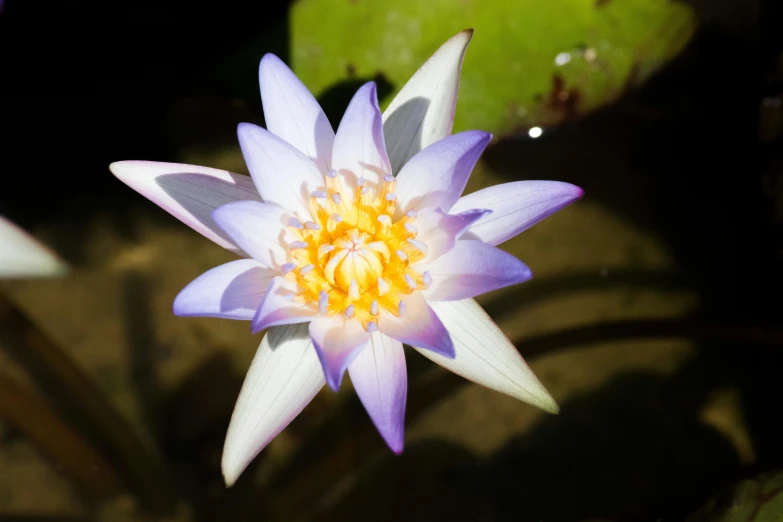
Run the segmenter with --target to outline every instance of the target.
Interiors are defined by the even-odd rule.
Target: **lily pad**
[[[464,63],[459,103],[454,130],[481,129],[501,134],[536,125],[549,125],[578,117],[619,97],[627,88],[638,85],[683,48],[694,31],[696,20],[689,6],[673,0],[562,0],[545,2],[538,0],[427,0],[301,0],[293,5],[291,13],[292,68],[317,96],[342,84],[382,77],[394,87],[389,94],[394,94],[426,59],[449,37],[468,27],[476,30]],[[392,96],[386,96],[381,105],[390,102]]]
[[[779,472],[762,475],[752,480],[746,480],[737,484],[721,495],[713,499],[687,522],[778,522],[783,520],[783,472]]]

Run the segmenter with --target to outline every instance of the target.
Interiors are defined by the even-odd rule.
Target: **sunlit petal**
[[[290,144],[313,160],[322,173],[326,173],[331,162],[331,155],[334,138],[334,132],[321,107],[309,91],[287,66],[275,55],[267,54],[262,58],[259,68],[259,76],[264,114],[267,130]]]
[[[277,271],[263,267],[253,259],[243,259],[224,264],[207,271],[189,284],[179,293],[174,302],[173,309],[175,315],[184,316],[199,316],[246,320],[252,319],[264,298],[274,276],[278,275]]]
[[[63,275],[68,271],[68,267],[49,249],[17,226],[4,218],[0,217],[0,278],[46,277]]]
[[[213,212],[213,218],[229,238],[250,256],[260,262],[264,267],[278,269],[289,260],[285,245],[295,241],[285,227],[292,214],[284,208],[274,205],[251,201],[245,201],[224,205]]]
[[[294,419],[323,387],[325,382],[320,363],[312,346],[306,325],[299,324],[271,328],[264,337],[246,376],[229,425],[222,456],[222,469],[226,484],[230,487],[256,455]]]
[[[449,358],[425,349],[417,349],[421,354],[451,371],[478,384],[529,403],[551,413],[559,413],[559,407],[530,369],[514,346],[478,304],[472,298],[467,300],[447,302],[434,302],[430,304],[444,323],[450,334],[455,346],[456,357]]]
[[[394,453],[402,453],[404,441],[404,423],[407,392],[407,376],[403,344],[377,332],[371,335],[369,343],[349,366],[349,372],[353,386],[366,410],[383,438]]]
[[[483,189],[463,197],[457,201],[449,212],[453,214],[469,209],[480,208],[492,210],[491,214],[483,217],[470,228],[471,237],[479,239],[491,245],[497,245],[513,237],[571,203],[582,197],[583,192],[579,187],[566,183],[554,181],[516,181]]]
[[[238,137],[243,154],[249,170],[259,192],[265,202],[275,204],[290,210],[304,219],[309,218],[310,213],[308,203],[310,193],[325,186],[323,176],[313,161],[291,145],[261,127],[247,123],[243,123],[238,126]]]
[[[332,168],[342,176],[346,176],[350,184],[354,187],[358,178],[363,178],[369,186],[375,189],[381,184],[381,178],[392,173],[384,142],[382,121],[377,99],[376,86],[374,82],[369,82],[361,87],[353,97],[340,123],[335,139],[332,160]]]
[[[412,210],[416,211],[426,208],[435,208],[450,209],[461,196],[470,175],[481,154],[492,137],[489,133],[478,131],[468,131],[447,137],[429,146],[410,159],[397,176],[398,187],[397,191],[400,204],[398,216]]]
[[[339,388],[344,372],[368,342],[370,335],[364,329],[359,321],[341,316],[334,317],[319,317],[313,320],[310,324],[309,330],[328,384],[335,391]]]
[[[460,75],[464,56],[473,33],[471,29],[457,34],[446,42],[429,58],[403,87],[389,105],[383,115],[386,144],[393,172],[397,173],[407,161],[427,146],[451,134],[455,114]]]
[[[262,201],[252,181],[248,176],[231,173],[227,171],[191,165],[145,161],[120,161],[111,164],[109,168],[117,178],[201,234],[223,247],[244,256],[242,251],[214,221],[212,213],[216,208],[230,202],[246,200]]]

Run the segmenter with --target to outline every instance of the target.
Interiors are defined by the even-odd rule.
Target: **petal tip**
[[[265,53],[262,57],[259,63],[259,72],[261,73],[266,68],[272,66],[276,66],[280,64],[286,65],[279,57],[273,53]]]
[[[126,177],[131,173],[130,171],[133,164],[139,163],[138,161],[130,160],[114,161],[109,165],[109,169],[112,174],[119,179],[124,182]]]
[[[109,168],[110,172],[116,176],[117,176],[119,171],[121,171],[122,167],[123,164],[127,162],[124,161],[117,161],[111,163],[108,168]]]
[[[254,132],[253,131],[259,127],[254,124],[247,122],[240,122],[237,126],[237,134],[241,141],[247,134]]]
[[[224,481],[226,488],[231,488],[236,482],[244,469],[244,468],[239,469],[232,465],[229,464],[224,451],[223,461],[221,465],[221,470]]]
[[[259,308],[256,315],[251,322],[251,334],[255,335],[261,332],[269,327],[267,317],[259,317],[258,312],[260,312],[261,308]]]
[[[342,376],[337,376],[333,374],[325,374],[326,379],[328,385],[333,391],[338,392],[341,384]]]
[[[554,415],[558,415],[561,411],[560,407],[558,405],[550,395],[545,398],[541,398],[541,402],[539,403],[539,407],[546,412]]]

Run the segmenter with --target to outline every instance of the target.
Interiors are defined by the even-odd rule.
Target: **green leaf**
[[[424,61],[447,39],[466,27],[476,29],[464,63],[454,132],[469,129],[482,129],[502,134],[536,125],[549,125],[574,118],[614,100],[630,87],[638,85],[683,48],[695,29],[695,19],[689,7],[672,0],[495,0],[488,2],[481,0],[299,0],[291,9],[292,64],[295,71],[316,96],[371,79],[380,79],[389,83],[388,95],[395,94]],[[328,115],[339,114],[344,107],[332,107],[339,101],[328,94],[323,102]],[[391,96],[386,96],[383,105],[391,100]],[[340,97],[339,104],[348,103]]]
[[[742,481],[709,502],[700,511],[690,518],[687,522],[778,522],[783,520],[783,472],[779,472],[764,474],[755,479]]]

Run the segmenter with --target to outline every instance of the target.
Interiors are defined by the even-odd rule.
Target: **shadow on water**
[[[773,232],[762,190],[764,152],[756,137],[758,109],[771,56],[712,27],[701,31],[683,54],[644,86],[613,105],[534,140],[525,137],[507,138],[486,152],[485,159],[493,170],[509,179],[559,179],[580,185],[590,200],[621,216],[667,245],[676,258],[681,276],[702,300],[696,316],[713,321],[749,321],[775,323],[780,310],[776,296],[782,282],[775,263]],[[768,403],[783,400],[772,369],[783,366],[783,355],[777,350],[758,352],[741,345],[730,349],[722,343],[704,343],[700,355],[707,360],[729,358],[735,374],[742,377],[744,401],[760,460],[770,465],[783,462],[783,448],[776,441],[783,439],[783,427],[761,411]]]
[[[408,447],[401,458],[386,457],[365,476],[354,477],[354,488],[334,506],[325,506],[318,520],[446,520],[534,521],[603,519],[612,520],[678,520],[695,508],[701,500],[736,476],[740,463],[733,447],[720,433],[698,421],[698,411],[705,398],[705,383],[690,377],[693,372],[688,368],[673,379],[649,373],[630,373],[616,378],[598,390],[562,404],[562,416],[545,416],[536,426],[485,459],[445,442],[429,441]]]

